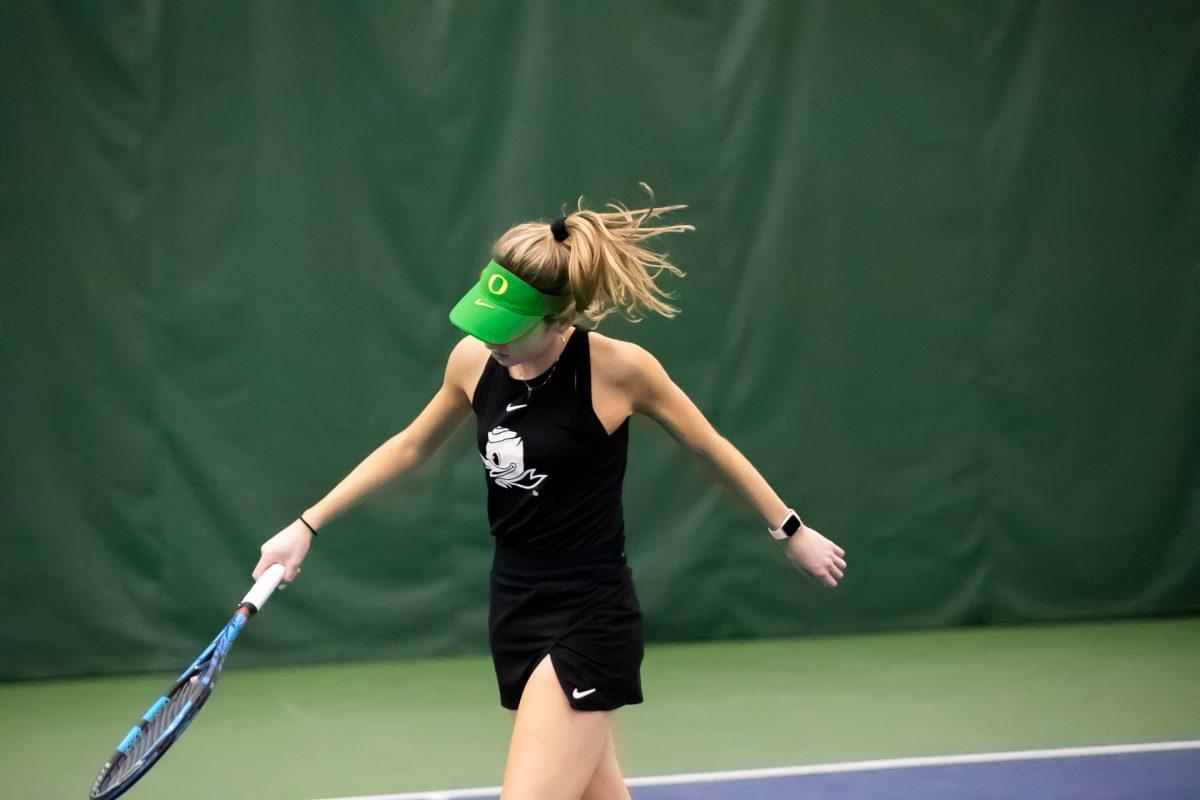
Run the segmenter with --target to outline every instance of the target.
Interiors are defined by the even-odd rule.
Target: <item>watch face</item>
[[[801,526],[801,521],[799,517],[792,513],[784,524],[782,530],[789,536],[793,535]]]

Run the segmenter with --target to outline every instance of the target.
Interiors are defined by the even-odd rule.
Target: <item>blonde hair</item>
[[[658,298],[674,296],[659,287],[655,281],[664,270],[683,278],[686,273],[668,261],[665,255],[643,248],[639,243],[653,236],[696,229],[691,225],[646,226],[646,222],[668,212],[688,207],[682,204],[654,208],[654,195],[648,184],[640,182],[650,195],[649,208],[632,210],[619,203],[606,204],[614,211],[602,212],[584,209],[583,196],[578,198],[576,211],[566,214],[567,240],[560,242],[555,239],[548,222],[540,221],[516,225],[501,236],[493,247],[492,256],[498,263],[540,291],[551,294],[570,295],[573,301],[564,312],[547,320],[579,314],[592,326],[615,311],[633,323],[640,321],[645,310],[671,318],[680,311]]]

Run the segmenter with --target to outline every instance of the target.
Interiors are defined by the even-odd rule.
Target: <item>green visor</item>
[[[478,283],[467,292],[450,311],[449,318],[454,325],[485,343],[503,344],[521,337],[534,328],[545,316],[558,314],[570,304],[570,295],[552,295],[541,292],[492,260],[483,269]]]

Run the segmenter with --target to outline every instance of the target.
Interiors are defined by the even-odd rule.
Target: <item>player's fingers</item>
[[[831,565],[829,568],[829,572],[834,575],[839,579],[843,578],[845,573],[835,565]]]
[[[293,582],[300,571],[300,567],[293,564],[286,564],[285,575],[281,582],[282,583],[289,583]]]
[[[845,553],[844,549],[834,544],[834,552],[840,557],[844,557]]]
[[[252,579],[256,581],[259,579],[270,563],[266,557],[260,557],[259,561],[252,572]]]
[[[842,558],[834,555],[833,559],[833,563],[834,563],[844,570],[847,565],[846,561]]]
[[[823,581],[832,588],[836,587],[837,583],[836,579],[830,574],[823,575]]]

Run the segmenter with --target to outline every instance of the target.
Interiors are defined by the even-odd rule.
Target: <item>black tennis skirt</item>
[[[497,545],[490,574],[489,642],[503,708],[516,709],[529,676],[547,653],[570,706],[578,711],[605,710],[642,702],[640,670],[644,649],[642,614],[622,547],[557,553],[542,553],[514,550]]]

